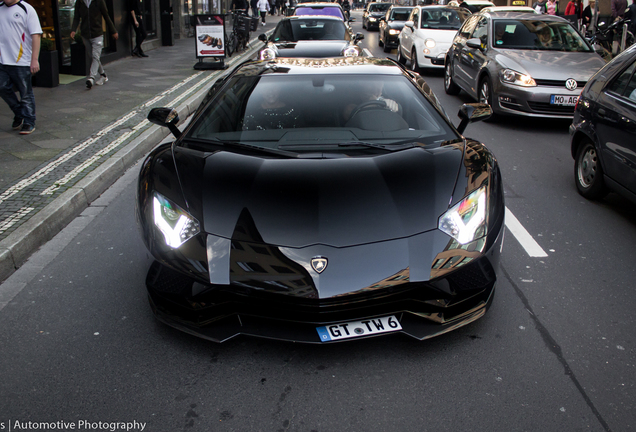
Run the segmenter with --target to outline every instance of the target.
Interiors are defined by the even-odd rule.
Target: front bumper
[[[574,112],[574,106],[555,105],[550,103],[552,95],[578,96],[583,89],[584,85],[580,85],[575,91],[566,90],[564,86],[548,85],[539,85],[535,87],[523,87],[503,83],[497,78],[494,85],[493,108],[494,112],[502,114],[511,114],[532,117],[546,117],[553,118],[572,119]]]

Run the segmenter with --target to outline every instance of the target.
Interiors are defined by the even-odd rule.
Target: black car
[[[380,20],[386,13],[389,8],[394,5],[391,3],[386,3],[372,2],[368,3],[363,13],[362,20],[362,27],[367,30],[378,29]]]
[[[483,144],[460,135],[467,123],[491,115],[486,104],[465,104],[460,109],[461,124],[455,129],[424,79],[389,60],[359,57],[319,59],[280,59],[245,63],[214,85],[183,133],[177,128],[178,114],[169,108],[153,109],[147,118],[154,123],[170,127],[177,140],[157,146],[142,164],[137,191],[137,214],[145,244],[155,258],[146,281],[152,309],[160,320],[187,332],[219,342],[241,334],[310,343],[321,343],[399,332],[422,340],[458,328],[483,316],[493,299],[504,226],[504,199],[501,176],[496,159]]]
[[[392,6],[380,20],[379,25],[379,46],[384,48],[384,52],[390,52],[393,48],[397,48],[399,44],[398,37],[403,28],[405,23],[408,19],[413,7]]]
[[[364,51],[357,45],[365,36],[361,33],[353,36],[350,29],[340,18],[329,16],[292,16],[282,18],[269,39],[265,34],[261,34],[258,38],[266,44],[258,53],[258,58],[262,60],[269,60],[279,57],[300,57],[307,58],[344,56],[349,57],[354,57],[362,55]]]
[[[600,199],[610,190],[617,192],[636,203],[636,45],[633,46],[607,64],[591,78],[578,98],[570,131],[571,137],[571,152],[575,160],[574,177],[579,194],[589,199]]]

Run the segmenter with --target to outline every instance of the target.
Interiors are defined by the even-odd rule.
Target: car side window
[[[636,69],[636,60],[616,78],[608,87],[608,91],[627,98],[633,101],[636,101],[636,74],[634,73]]]
[[[468,19],[467,19],[462,27],[459,32],[460,36],[466,39],[468,39],[471,34],[472,33],[479,18],[480,17],[474,16],[473,16]]]
[[[483,17],[479,19],[472,33],[471,38],[477,38],[481,40],[482,47],[487,47],[487,19]]]

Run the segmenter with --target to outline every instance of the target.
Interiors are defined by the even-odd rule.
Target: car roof
[[[480,11],[480,13],[491,12],[516,12],[537,13],[535,9],[527,6],[488,6]]]
[[[492,19],[510,19],[529,20],[527,19],[542,21],[567,22],[567,20],[561,17],[547,14],[535,14],[533,15],[526,12],[480,12],[479,15],[483,15]]]
[[[329,7],[333,7],[342,9],[341,5],[337,3],[323,2],[307,2],[303,3],[299,3],[295,5],[295,8],[304,7],[320,8]]]
[[[317,19],[332,20],[336,21],[343,22],[341,18],[331,15],[290,15],[292,16],[288,16],[282,17],[280,21],[291,20],[313,20]]]
[[[491,2],[486,0],[464,0],[464,2],[468,5],[484,5],[495,6],[494,3]]]
[[[319,74],[324,75],[386,75],[405,76],[405,72],[396,62],[389,59],[384,59],[369,57],[336,57],[332,58],[312,59],[296,58],[278,58],[274,60],[257,60],[244,63],[237,68],[235,76],[275,75],[279,73],[282,77]]]

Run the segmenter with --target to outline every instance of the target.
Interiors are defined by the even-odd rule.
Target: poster
[[[224,32],[224,15],[194,15],[196,53],[196,58],[213,57],[225,57]]]

